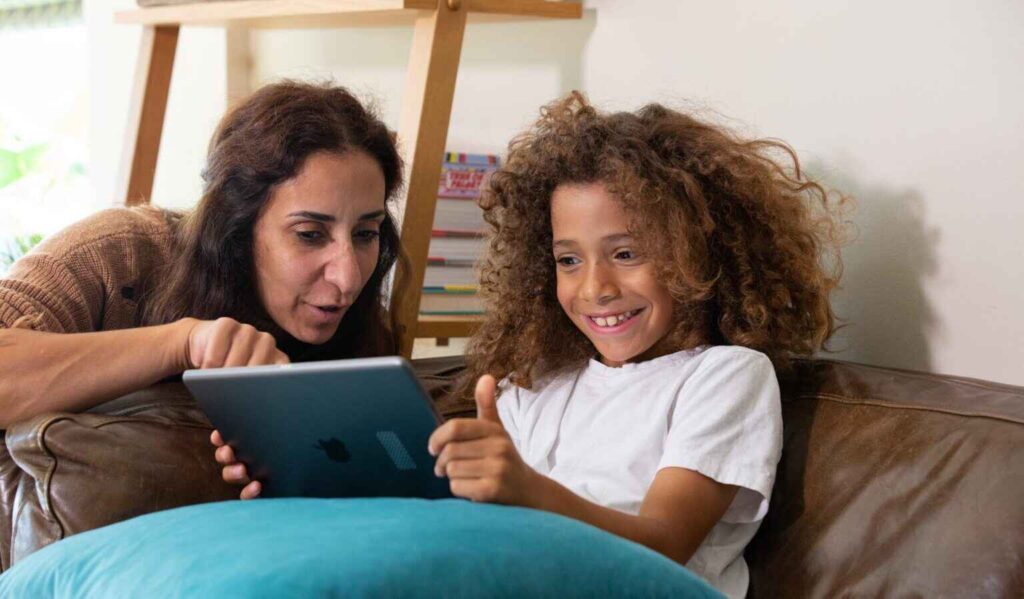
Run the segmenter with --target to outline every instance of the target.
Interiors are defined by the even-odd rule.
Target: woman
[[[7,279],[0,280],[0,428],[42,412],[82,410],[190,369],[391,354],[397,347],[393,314],[383,305],[384,278],[400,256],[398,234],[388,208],[402,182],[402,164],[388,128],[344,88],[285,81],[262,88],[223,117],[211,141],[204,175],[204,193],[195,210],[183,216],[150,207],[107,209],[56,234],[16,264]]]

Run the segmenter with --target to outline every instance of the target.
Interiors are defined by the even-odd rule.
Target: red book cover
[[[499,160],[496,155],[448,153],[442,166],[442,171],[438,191],[438,197],[461,199],[475,199],[479,196],[488,176],[498,168]]]

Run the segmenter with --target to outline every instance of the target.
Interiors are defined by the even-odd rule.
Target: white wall
[[[814,0],[714,3],[685,0],[588,0],[583,21],[473,24],[467,29],[448,147],[468,151],[501,151],[510,137],[533,120],[540,105],[576,87],[607,108],[633,108],[649,100],[698,109],[749,133],[789,140],[810,170],[856,198],[859,238],[846,249],[844,287],[836,296],[835,307],[849,324],[835,339],[838,358],[1024,384],[1024,277],[1020,263],[1024,250],[1024,79],[1024,5],[1015,0],[991,0],[970,4],[948,0],[852,3]],[[257,33],[254,76],[258,82],[281,77],[331,77],[378,101],[386,120],[396,126],[411,32],[406,28],[328,31],[270,31]],[[154,196],[158,204],[184,206],[197,197],[203,150],[224,102],[223,34],[216,30],[185,30],[181,36]],[[94,33],[93,170],[97,190],[113,190],[137,36],[128,25],[111,28],[109,2],[85,0],[91,29]],[[114,0],[117,7],[131,7],[131,0]]]

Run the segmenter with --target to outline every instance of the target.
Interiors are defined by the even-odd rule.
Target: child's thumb
[[[501,424],[496,405],[496,382],[494,377],[490,375],[483,375],[478,380],[475,389],[475,399],[477,407],[477,419],[489,421]]]

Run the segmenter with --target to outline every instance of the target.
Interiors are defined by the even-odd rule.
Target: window
[[[6,272],[12,262],[41,238],[94,211],[97,207],[89,184],[86,142],[88,121],[88,53],[80,1],[48,0],[0,0],[0,76],[0,275]]]

